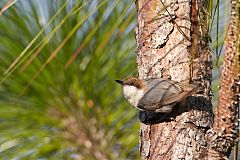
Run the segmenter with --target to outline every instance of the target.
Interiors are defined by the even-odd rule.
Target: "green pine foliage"
[[[130,0],[70,0],[66,1],[60,0],[43,0],[39,1],[29,0],[19,0],[5,11],[0,17],[0,84],[0,159],[52,159],[56,160],[75,159],[139,159],[138,150],[138,112],[130,107],[122,98],[120,87],[115,83],[114,79],[120,79],[126,76],[136,75],[137,69],[135,61],[136,57],[135,52],[136,47],[133,30],[136,25],[136,13],[134,2]],[[0,9],[6,4],[7,0],[0,2]]]

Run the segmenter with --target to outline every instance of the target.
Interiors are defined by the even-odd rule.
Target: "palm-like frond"
[[[211,37],[212,42],[210,44],[211,50],[213,54],[213,72],[212,85],[213,95],[214,95],[212,100],[214,108],[217,104],[219,87],[219,79],[221,71],[222,61],[223,63],[223,58],[222,54],[224,53],[224,47],[223,47],[227,32],[227,28],[229,20],[229,12],[230,14],[229,2],[225,1],[214,0],[210,0],[209,3],[209,14],[208,12],[209,17],[208,22],[209,20],[208,30]]]

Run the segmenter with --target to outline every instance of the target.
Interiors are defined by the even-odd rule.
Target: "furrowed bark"
[[[239,1],[235,0],[231,0],[231,14],[230,21],[228,29],[227,39],[225,42],[225,48],[223,68],[221,76],[221,86],[219,94],[219,99],[217,108],[215,112],[214,128],[208,132],[209,134],[210,143],[209,158],[214,159],[220,159],[227,158],[229,155],[232,147],[236,138],[236,131],[235,133],[236,122],[237,108],[239,105],[240,83],[240,61],[239,63],[240,57],[240,50],[239,52],[240,44],[240,34],[239,30],[240,24],[239,10],[240,8]]]
[[[138,12],[138,26],[136,30],[137,50],[137,59],[139,74],[139,78],[151,78],[163,77],[178,81],[185,80],[189,80],[189,82],[198,82],[202,84],[204,88],[203,94],[194,96],[189,98],[186,103],[182,103],[177,106],[170,115],[145,112],[140,112],[140,119],[141,123],[139,139],[141,159],[148,160],[162,159],[166,160],[171,159],[201,159],[207,156],[208,143],[205,135],[207,130],[212,126],[213,118],[210,99],[211,93],[210,85],[212,64],[211,66],[211,54],[208,46],[206,28],[206,17],[204,11],[207,1],[205,0],[200,1],[194,0],[137,0],[136,4]]]

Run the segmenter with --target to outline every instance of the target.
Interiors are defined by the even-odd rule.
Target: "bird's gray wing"
[[[179,99],[179,97],[183,97],[183,95],[180,95],[184,93],[182,88],[178,85],[178,82],[173,81],[166,79],[161,79],[163,78],[159,79],[148,79],[144,80],[148,87],[144,96],[139,100],[138,107],[142,109],[149,110],[155,110],[160,108],[164,106],[167,106],[175,104]]]

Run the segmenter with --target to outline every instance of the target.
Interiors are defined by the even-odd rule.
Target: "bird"
[[[122,80],[114,80],[122,86],[122,90],[124,98],[133,106],[139,110],[140,111],[158,112],[165,113],[170,113],[175,105],[190,96],[197,93],[199,90],[199,84],[190,84],[188,80],[182,81],[174,81],[169,79],[161,78],[154,78],[140,79],[133,77],[129,77]]]

